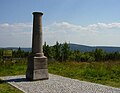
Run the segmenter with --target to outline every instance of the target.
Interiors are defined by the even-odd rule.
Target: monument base
[[[28,65],[26,75],[26,79],[29,80],[44,80],[49,78],[48,73],[47,61],[47,57],[44,56],[40,57],[34,57],[31,55],[30,57],[29,55],[28,61]]]

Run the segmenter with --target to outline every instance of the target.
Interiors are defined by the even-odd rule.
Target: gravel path
[[[87,82],[74,79],[72,79],[56,75],[50,74],[49,75],[49,80],[33,81],[28,81],[25,79],[25,75],[13,76],[0,77],[0,79],[4,80],[10,84],[16,87],[26,93],[120,93],[120,88],[116,88],[110,87],[103,85]]]

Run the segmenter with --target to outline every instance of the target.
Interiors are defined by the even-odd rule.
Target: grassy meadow
[[[61,63],[57,62],[52,63],[54,62],[50,63],[49,64],[49,72],[55,74],[63,76],[72,78],[82,80],[88,81],[96,83],[98,83],[110,86],[116,87],[120,87],[120,62],[94,62],[90,63],[82,62],[83,63],[79,62],[80,63],[76,62],[65,62]]]
[[[0,80],[0,93],[23,93],[23,92],[17,89],[3,81]]]
[[[110,61],[106,62],[74,62],[48,62],[48,66],[49,72],[50,73],[67,77],[75,79],[77,79],[91,82],[98,83],[106,85],[120,88],[120,61],[114,61],[116,62]],[[19,60],[11,62],[5,62],[7,63],[0,62],[0,76],[6,76],[19,75],[24,74],[26,73],[27,63],[27,59],[21,59],[23,60]],[[12,87],[8,84],[2,81],[0,81],[0,93],[13,93],[18,90]],[[21,93],[21,91],[17,92],[19,93],[19,92]],[[4,90],[3,88],[4,86]]]
[[[26,69],[26,65],[27,59],[23,59],[21,60],[17,60],[16,62],[14,59],[11,63],[11,61],[6,61],[4,64],[3,61],[0,61],[0,76],[9,76],[18,75],[25,74]],[[23,93],[23,92],[10,85],[5,82],[1,80],[0,81],[0,93]]]

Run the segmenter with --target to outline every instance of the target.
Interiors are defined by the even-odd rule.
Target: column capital
[[[43,15],[43,13],[41,12],[34,12],[32,13],[33,15],[38,14]]]

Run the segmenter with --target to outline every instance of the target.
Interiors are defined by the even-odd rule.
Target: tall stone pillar
[[[33,12],[33,29],[32,44],[32,53],[28,58],[28,65],[26,73],[26,79],[31,80],[41,80],[48,79],[48,72],[47,61],[47,57],[44,56],[42,44],[42,17],[43,13],[41,12]]]

